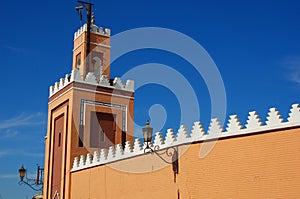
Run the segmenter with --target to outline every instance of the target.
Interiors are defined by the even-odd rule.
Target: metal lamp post
[[[37,175],[35,179],[31,179],[27,178],[27,172],[23,165],[22,165],[19,170],[18,169],[20,179],[19,184],[19,185],[23,185],[23,184],[27,185],[32,189],[36,191],[42,191],[43,187],[43,179],[44,169],[39,166],[37,166]]]
[[[153,147],[149,146],[152,141],[153,128],[150,125],[150,123],[147,119],[146,124],[147,125],[143,128],[142,128],[144,139],[144,143],[146,143],[146,148],[145,146],[144,153],[152,152],[150,153],[155,154],[161,159],[161,160],[168,164],[172,164],[172,167],[174,175],[174,182],[176,182],[176,173],[177,175],[179,171],[178,156],[178,147],[171,147],[164,149],[159,149],[161,148],[157,145]],[[171,161],[166,159],[161,155],[165,154],[169,157],[171,157]]]

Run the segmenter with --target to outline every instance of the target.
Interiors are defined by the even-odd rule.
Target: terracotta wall
[[[234,137],[218,140],[212,151],[203,159],[199,159],[199,152],[204,143],[196,143],[189,145],[180,146],[178,151],[182,154],[179,159],[179,173],[176,178],[175,183],[171,166],[165,164],[158,158],[154,155],[148,154],[108,164],[74,172],[71,172],[71,177],[70,190],[72,199],[104,199],[154,198],[159,199],[218,198],[300,198],[300,128],[296,127],[288,129],[245,136]]]

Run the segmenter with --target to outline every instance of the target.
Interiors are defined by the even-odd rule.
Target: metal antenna
[[[89,65],[90,59],[89,61],[88,56],[90,52],[90,35],[91,27],[92,15],[91,17],[92,11],[92,6],[95,4],[92,4],[92,3],[79,0],[78,1],[78,2],[80,5],[75,8],[78,12],[80,16],[80,20],[82,20],[82,12],[83,8],[85,9],[87,14],[86,18],[87,22],[87,32],[86,39],[87,43],[86,48],[86,59],[87,57],[86,66],[86,71],[89,71]]]
[[[75,7],[75,8],[80,18],[80,26],[82,26],[82,12],[83,6],[79,6]]]

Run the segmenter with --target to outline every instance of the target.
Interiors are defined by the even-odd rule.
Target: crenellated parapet
[[[110,37],[111,33],[110,29],[106,28],[99,27],[93,24],[92,23],[91,29],[91,33],[98,34],[103,36]],[[85,24],[79,28],[74,34],[74,40],[80,36],[82,34],[87,31],[87,24]]]
[[[110,81],[107,76],[103,75],[101,76],[99,80],[98,81],[94,74],[90,72],[90,73],[87,74],[85,79],[83,80],[80,74],[80,70],[74,69],[76,70],[72,70],[71,74],[67,74],[64,78],[61,78],[59,82],[57,82],[49,88],[49,97],[53,96],[56,93],[67,86],[68,85],[73,82],[77,82],[86,84],[94,86],[99,86],[114,89],[127,91],[132,92],[134,92],[134,81],[132,80],[127,80],[125,84],[123,84],[120,78],[116,77],[111,84]]]
[[[262,122],[256,111],[249,112],[249,115],[245,125],[242,125],[237,115],[230,115],[226,126],[226,130],[224,129],[219,120],[215,118],[211,120],[207,133],[200,122],[195,122],[190,133],[189,133],[184,125],[181,125],[176,134],[175,134],[173,129],[168,129],[165,137],[163,137],[162,133],[158,132],[154,135],[154,139],[151,146],[159,146],[160,149],[165,149],[174,146],[185,144],[189,144],[193,142],[198,142],[218,139],[228,137],[235,137],[239,135],[247,135],[256,134],[260,132],[269,132],[294,127],[300,127],[300,104],[293,104],[288,117],[285,122],[276,108],[270,108],[265,123]],[[77,171],[83,169],[114,162],[120,160],[144,154],[145,145],[143,145],[141,139],[136,138],[133,144],[127,141],[124,148],[119,144],[115,146],[111,146],[108,150],[102,148],[99,154],[97,151],[92,154],[82,155],[74,159],[73,167],[71,171]]]

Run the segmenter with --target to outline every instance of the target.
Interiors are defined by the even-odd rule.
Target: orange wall
[[[74,172],[71,172],[71,177],[70,190],[72,199],[104,199],[141,198],[145,199],[150,198],[166,199],[209,198],[300,198],[300,127],[278,131],[256,134],[249,136],[243,136],[219,140],[209,155],[202,159],[199,159],[199,152],[203,143],[196,143],[179,147],[179,153],[185,152],[179,157],[179,172],[175,183],[171,166],[167,166],[159,170],[164,163],[154,155],[148,154],[108,164]],[[135,171],[141,173],[123,172],[121,169]]]

